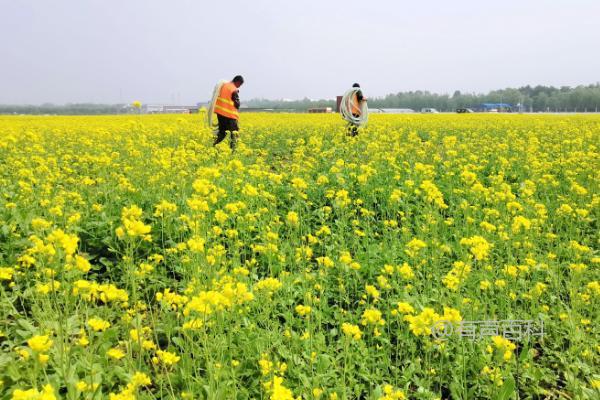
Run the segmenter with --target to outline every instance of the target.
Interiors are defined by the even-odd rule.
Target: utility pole
[[[519,106],[519,113],[523,114],[523,106],[524,108],[523,100],[524,102],[523,97],[523,96],[521,93],[521,96]]]

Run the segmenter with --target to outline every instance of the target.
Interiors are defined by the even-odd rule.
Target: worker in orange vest
[[[238,126],[240,102],[239,97],[239,88],[244,82],[242,75],[237,75],[229,82],[222,85],[220,92],[214,106],[214,111],[217,115],[218,121],[218,134],[214,141],[213,147],[224,140],[228,132],[230,133],[230,146],[233,151],[236,145],[239,128]]]
[[[359,90],[354,93],[351,104],[351,112],[354,117],[360,117],[362,113],[362,108],[361,110],[362,103],[367,101],[363,94],[361,89],[360,91],[360,86],[357,82],[352,85],[353,88],[359,88]],[[354,124],[350,124],[349,129],[349,136],[358,136],[358,126]]]

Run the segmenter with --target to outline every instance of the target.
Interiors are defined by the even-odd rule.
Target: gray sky
[[[421,89],[439,92],[480,91],[527,84],[575,85],[600,82],[600,0],[502,0],[482,1],[460,0],[397,1],[387,0],[339,1],[213,0],[0,0],[0,103],[128,102],[138,98],[141,102],[193,103],[208,99],[216,81],[240,73],[247,79],[241,90],[241,98],[333,98],[355,82],[360,82],[367,96],[380,96],[392,92]]]

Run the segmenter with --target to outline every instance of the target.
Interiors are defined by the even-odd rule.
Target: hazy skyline
[[[541,84],[558,86],[588,84],[600,81],[600,2],[592,0],[542,0],[493,2],[461,0],[451,2],[432,0],[424,4],[399,1],[232,1],[216,4],[187,0],[159,1],[155,0],[103,1],[94,0],[18,1],[0,0],[0,104],[88,102],[105,103],[126,103],[136,99],[143,102],[190,103],[207,100],[216,81],[242,73],[247,82],[241,89],[242,101],[252,98],[332,98],[346,89],[354,82],[360,82],[367,96],[374,97],[396,92],[420,89],[450,94],[456,89],[466,92],[481,92],[499,88]]]

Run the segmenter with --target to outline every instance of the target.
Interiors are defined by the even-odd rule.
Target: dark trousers
[[[352,123],[349,123],[348,126],[348,135],[353,137],[358,135],[358,126]],[[353,112],[353,116],[355,117],[359,117],[361,115],[357,114],[354,114]]]
[[[230,118],[217,114],[218,124],[219,127],[217,136],[214,141],[213,146],[214,146],[223,141],[226,137],[228,132],[230,133],[230,148],[234,151],[237,140],[238,133],[239,129],[237,120]]]

